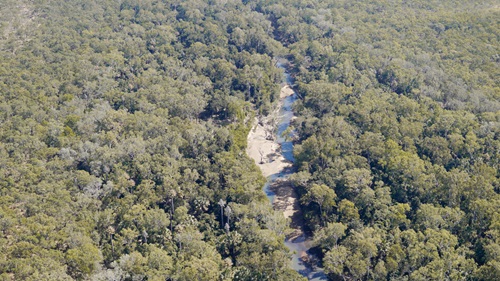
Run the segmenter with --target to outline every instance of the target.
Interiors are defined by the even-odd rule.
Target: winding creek
[[[276,138],[275,142],[279,148],[276,152],[287,165],[282,167],[279,172],[269,175],[267,183],[264,187],[264,191],[275,209],[284,210],[284,216],[291,218],[291,228],[295,231],[285,239],[285,244],[293,254],[291,263],[291,267],[310,280],[328,280],[322,268],[317,265],[317,259],[308,251],[311,247],[311,238],[302,230],[303,226],[302,216],[298,202],[298,197],[292,187],[286,180],[293,172],[291,165],[294,161],[292,141],[285,139],[284,133],[288,128],[294,116],[292,106],[298,97],[294,90],[293,93],[282,97],[278,115]],[[279,61],[276,66],[284,70],[285,86],[290,91],[293,84],[293,80],[287,70],[285,62]]]

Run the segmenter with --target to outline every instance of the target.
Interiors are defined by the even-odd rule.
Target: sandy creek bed
[[[310,249],[310,238],[302,231],[303,221],[297,194],[287,180],[287,176],[292,173],[293,153],[293,146],[292,142],[288,141],[280,135],[288,128],[293,117],[293,113],[291,107],[296,98],[293,90],[289,85],[291,80],[287,73],[287,83],[281,88],[280,95],[280,99],[275,108],[270,115],[265,117],[261,116],[256,117],[254,121],[254,125],[247,138],[247,155],[253,159],[264,175],[268,180],[263,190],[272,203],[275,210],[282,211],[286,219],[290,219],[290,226],[294,231],[285,239],[285,245],[295,254],[292,256],[291,267],[309,279],[307,280],[327,280],[321,268],[311,265],[310,262],[315,260],[313,256],[309,255],[307,251]]]

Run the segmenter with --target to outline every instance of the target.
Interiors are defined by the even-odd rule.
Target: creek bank
[[[291,87],[293,81],[282,63],[277,66],[285,70],[286,83],[280,90],[280,99],[273,111],[267,116],[259,116],[255,118],[254,125],[247,138],[247,155],[252,158],[268,180],[264,187],[264,191],[276,210],[282,211],[284,215],[290,222],[290,228],[294,231],[286,237],[285,244],[293,253],[291,267],[310,280],[327,280],[322,268],[318,267],[318,259],[310,253],[311,245],[311,238],[303,230],[304,223],[297,194],[287,178],[293,173],[293,143],[282,135],[288,128],[293,117],[292,104],[297,98],[296,94]]]
[[[261,169],[262,173],[266,178],[274,174],[278,174],[285,169],[292,167],[292,162],[287,160],[280,152],[280,144],[275,141],[274,133],[276,124],[279,120],[279,112],[283,105],[283,100],[288,97],[292,96],[294,92],[287,84],[280,90],[280,100],[274,110],[267,116],[259,116],[255,117],[253,126],[247,138],[247,147],[246,151],[248,156],[254,160],[257,165]]]

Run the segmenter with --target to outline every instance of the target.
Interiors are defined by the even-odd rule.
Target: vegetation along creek
[[[292,165],[294,161],[293,146],[289,130],[290,124],[294,117],[292,106],[297,99],[297,94],[293,89],[293,80],[287,69],[288,61],[282,59],[277,62],[278,67],[284,70],[284,82],[281,90],[279,102],[273,112],[267,117],[260,117],[256,118],[254,127],[248,137],[248,155],[253,158],[267,178],[267,182],[264,186],[264,191],[276,210],[283,211],[284,216],[289,219],[292,232],[286,236],[285,244],[293,253],[291,264],[292,268],[310,280],[327,280],[322,268],[318,265],[318,260],[310,251],[312,239],[303,229],[304,223],[298,200],[298,196],[294,190],[289,178],[293,171]]]

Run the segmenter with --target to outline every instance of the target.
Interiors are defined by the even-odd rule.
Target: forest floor
[[[247,155],[254,160],[257,166],[261,169],[262,173],[266,178],[272,175],[280,173],[291,168],[292,164],[284,158],[280,151],[280,146],[277,142],[273,133],[279,120],[279,116],[280,110],[283,104],[283,99],[293,94],[293,91],[289,85],[286,85],[281,88],[280,95],[280,100],[275,108],[270,115],[265,117],[261,116],[256,117],[254,121],[254,125],[247,138]],[[288,238],[292,239],[301,235],[303,222],[297,195],[288,181],[283,179],[278,179],[271,183],[270,190],[275,193],[273,204],[274,209],[282,211],[285,217],[291,219],[291,227],[293,231]]]

